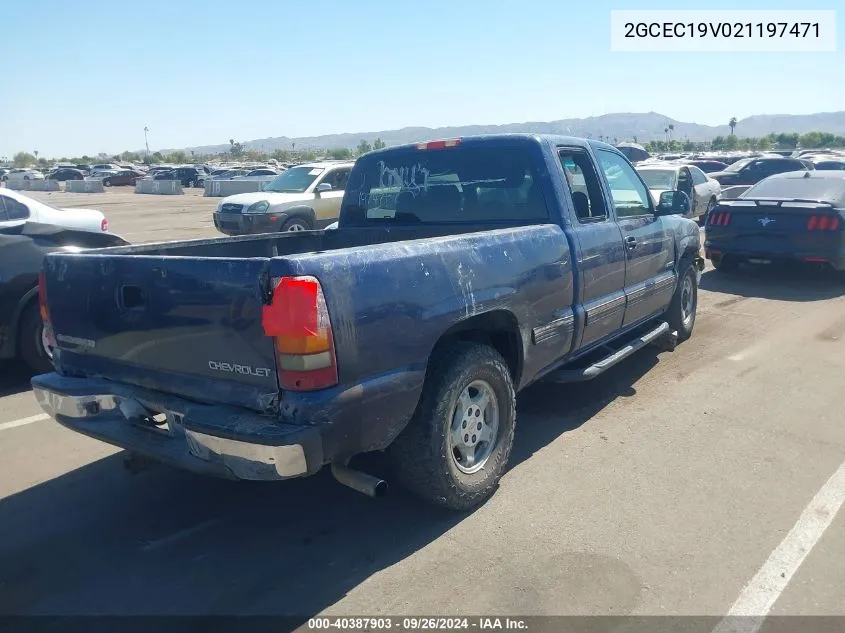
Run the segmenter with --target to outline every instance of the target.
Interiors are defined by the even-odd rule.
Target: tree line
[[[311,150],[296,150],[294,143],[291,150],[279,149],[269,152],[252,149],[248,149],[244,143],[229,139],[229,151],[222,154],[205,154],[180,150],[169,152],[156,151],[151,153],[126,151],[116,155],[99,154],[95,156],[84,155],[49,159],[37,156],[37,152],[32,153],[21,151],[13,155],[12,164],[16,167],[27,167],[34,166],[45,169],[56,163],[79,164],[87,164],[103,162],[120,162],[138,164],[154,164],[167,163],[178,164],[201,163],[214,159],[226,158],[259,163],[273,159],[279,162],[310,162],[321,158],[338,160],[351,159],[370,151],[384,148],[386,144],[378,137],[371,143],[362,139],[355,150],[347,148],[336,148],[318,152]]]
[[[294,143],[291,150],[279,149],[271,152],[249,149],[243,143],[230,139],[230,150],[222,154],[200,154],[181,150],[165,153],[157,151],[147,155],[143,152],[126,151],[112,156],[101,154],[94,156],[87,155],[49,159],[38,156],[38,152],[17,152],[11,160],[14,167],[34,166],[45,169],[57,162],[73,164],[87,164],[99,162],[129,162],[139,164],[173,163],[177,164],[200,163],[213,159],[228,158],[260,163],[273,159],[279,162],[308,162],[323,158],[338,160],[351,159],[373,150],[383,149],[386,145],[379,137],[372,144],[362,139],[354,151],[348,148],[337,148],[319,152],[311,150],[296,150]],[[645,144],[645,148],[652,153],[666,152],[727,151],[760,151],[783,149],[845,148],[845,137],[825,132],[810,132],[806,134],[790,133],[771,134],[760,137],[740,137],[734,134],[716,137],[710,141],[702,142],[675,139],[653,140]]]
[[[698,142],[675,139],[649,141],[644,147],[651,153],[667,152],[724,151],[755,151],[829,148],[845,148],[845,137],[823,132],[810,132],[806,134],[790,133],[770,134],[760,137],[740,137],[733,134],[726,136],[717,136],[709,142]]]

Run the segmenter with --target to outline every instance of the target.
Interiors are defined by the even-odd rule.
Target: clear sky
[[[535,0],[323,0],[315,2],[284,0],[152,0],[145,2],[40,0],[2,3],[0,45],[4,76],[0,80],[0,157],[22,150],[51,156],[143,149],[143,127],[148,125],[151,150],[272,137],[374,131],[406,127],[542,121],[619,112],[657,112],[682,121],[717,124],[755,114],[802,113],[845,110],[845,59],[840,35],[837,53],[742,54],[730,53],[611,53],[609,18],[611,9],[677,9],[685,6],[677,1]],[[840,9],[836,19],[841,33],[845,8],[841,0],[816,0],[811,6],[781,1],[711,0],[692,9]]]

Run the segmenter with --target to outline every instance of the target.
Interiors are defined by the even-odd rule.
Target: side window
[[[757,161],[754,165],[754,171],[759,174],[770,175],[776,173],[780,171],[778,163],[782,161],[772,160],[767,161]]]
[[[597,150],[596,155],[609,185],[617,218],[647,215],[652,214],[652,207],[649,192],[629,163],[620,155],[604,150]]]
[[[26,219],[30,217],[30,212],[27,206],[17,201],[10,198],[5,198],[4,201],[7,219],[12,220]]]
[[[5,196],[0,195],[0,222],[5,221],[9,219],[6,211],[4,201],[5,203]]]
[[[697,185],[706,183],[707,179],[703,171],[698,168],[694,166],[690,166],[689,170],[692,176],[693,185]]]
[[[324,181],[332,185],[332,191],[344,191],[348,181],[350,173],[350,169],[339,169],[328,174]]]
[[[568,184],[575,213],[579,222],[584,223],[600,222],[608,219],[607,212],[598,176],[590,158],[584,150],[563,149],[558,152],[561,163]]]

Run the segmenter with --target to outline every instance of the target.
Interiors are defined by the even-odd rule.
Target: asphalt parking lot
[[[147,195],[135,195],[133,187],[113,187],[102,193],[87,194],[56,192],[22,192],[26,195],[60,208],[92,208],[102,211],[109,220],[109,230],[133,242],[146,242],[211,237],[220,235],[213,226],[212,213],[221,198],[213,197],[203,197],[203,188],[188,188],[181,196]]]
[[[132,475],[123,467],[124,453],[42,419],[22,369],[5,367],[0,392],[0,614],[346,614],[365,615],[442,614],[721,615],[768,604],[776,615],[845,615],[845,514],[835,514],[845,495],[845,430],[841,397],[845,357],[845,280],[800,271],[748,270],[729,277],[708,269],[702,278],[694,337],[671,353],[646,349],[593,382],[573,385],[537,384],[520,394],[513,462],[493,500],[469,516],[430,510],[395,488],[385,499],[372,500],[336,484],[328,474],[277,485],[215,481],[161,467]],[[139,196],[126,189],[97,194],[32,193],[54,205],[98,208],[107,214],[113,231],[134,242],[214,236],[211,212],[218,200],[190,190],[183,196]]]

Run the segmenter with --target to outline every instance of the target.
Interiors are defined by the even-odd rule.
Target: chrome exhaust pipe
[[[386,493],[388,485],[386,481],[377,477],[350,468],[344,463],[332,462],[331,467],[332,474],[338,482],[352,489],[374,498],[381,497]]]

